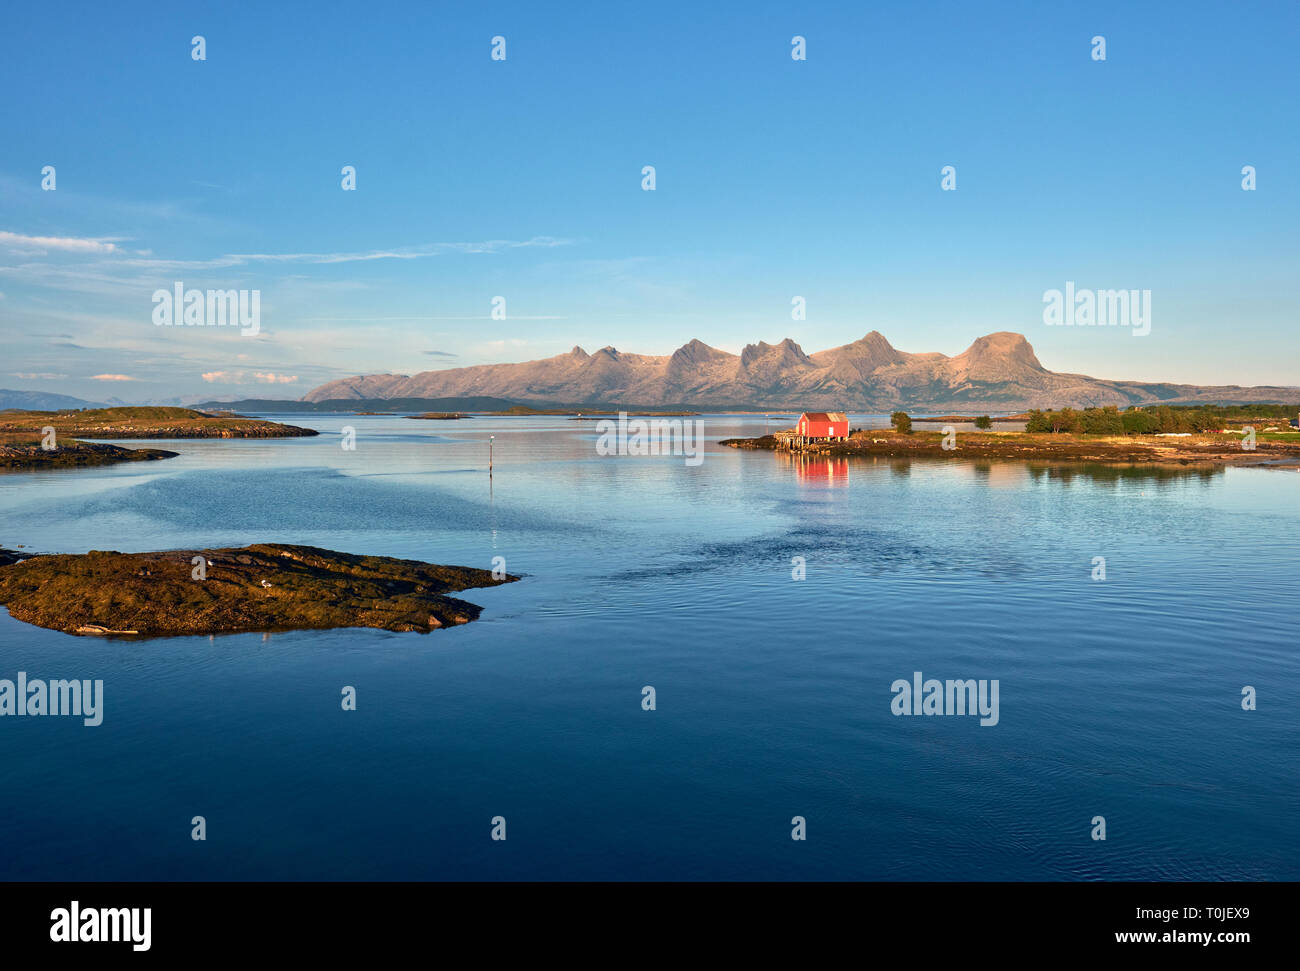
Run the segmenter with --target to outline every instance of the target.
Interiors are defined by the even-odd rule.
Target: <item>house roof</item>
[[[845,413],[833,413],[817,412],[815,413],[802,413],[800,421],[805,419],[815,422],[846,422],[847,418]]]

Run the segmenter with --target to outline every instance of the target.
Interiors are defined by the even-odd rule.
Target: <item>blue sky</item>
[[[1024,332],[1047,367],[1111,378],[1245,384],[1300,384],[1300,197],[1295,174],[1300,158],[1300,5],[1288,3],[720,4],[504,3],[10,4],[0,36],[0,386],[139,401],[236,395],[294,397],[336,376],[534,359],[580,346],[665,354],[694,337],[729,350],[791,336],[810,353],[879,330],[900,350],[957,353],[992,330]],[[1151,289],[1152,332],[1045,326],[1042,294],[1070,280],[1083,288]],[[153,326],[151,293],[179,281],[187,287],[261,290],[261,331]],[[1241,191],[1241,166],[1256,166],[1258,190]],[[940,191],[942,166],[956,166],[957,191]],[[341,191],[342,166],[357,167],[357,191]],[[807,61],[790,59],[792,36],[807,37]],[[656,166],[656,191],[641,191],[641,166]],[[1105,35],[1107,60],[1092,60],[1090,38]],[[506,37],[506,61],[490,59],[492,36]],[[507,298],[507,320],[488,319],[496,295]],[[41,191],[44,165],[56,166],[57,190]],[[807,320],[791,320],[792,296],[807,299]],[[191,59],[192,36],[205,37],[207,61]]]

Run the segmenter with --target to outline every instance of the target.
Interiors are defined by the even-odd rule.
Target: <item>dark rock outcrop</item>
[[[129,461],[149,461],[176,457],[178,453],[160,449],[132,449],[114,445],[65,440],[58,447],[47,450],[35,443],[10,443],[0,442],[0,470],[34,470],[69,467],[97,466]]]
[[[0,602],[20,621],[73,634],[118,634],[162,636],[352,627],[424,632],[477,620],[482,608],[447,595],[473,587],[487,587],[518,580],[512,576],[494,577],[490,571],[374,556],[361,556],[298,545],[259,544],[244,548],[133,553],[94,551],[78,555],[39,555],[0,566]]]

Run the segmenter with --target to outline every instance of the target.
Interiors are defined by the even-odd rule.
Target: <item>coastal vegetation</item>
[[[1147,408],[1131,408],[1121,412],[1114,406],[1078,410],[1066,407],[1059,410],[1032,410],[1028,412],[1025,431],[1031,433],[1106,435],[1138,435],[1200,433],[1213,432],[1252,421],[1280,420],[1297,414],[1297,407],[1276,405],[1180,407],[1160,405]]]
[[[1032,410],[1021,416],[1026,423],[1023,431],[990,432],[993,422],[1006,420],[985,415],[974,418],[918,419],[931,429],[937,421],[975,421],[977,430],[948,435],[933,430],[913,431],[910,416],[898,410],[890,416],[891,429],[872,428],[851,430],[848,441],[813,441],[791,446],[788,440],[770,434],[757,438],[724,440],[720,444],[740,448],[780,450],[789,448],[804,454],[832,456],[849,455],[924,456],[979,459],[1011,458],[1094,462],[1235,465],[1300,464],[1300,432],[1292,431],[1284,419],[1299,409],[1287,405],[1207,406],[1182,407],[1161,405],[1122,411],[1115,407]],[[1249,423],[1254,436],[1242,438],[1241,426]]]
[[[848,442],[814,443],[799,449],[802,454],[829,456],[925,456],[942,459],[1036,459],[1092,462],[1261,465],[1300,462],[1300,437],[1258,435],[1255,449],[1245,449],[1239,435],[1193,435],[1182,439],[1131,435],[1105,436],[1012,432],[959,432],[949,449],[944,447],[945,436],[941,432],[917,431],[907,436],[891,429],[862,429],[851,431]],[[787,447],[769,434],[758,438],[722,440],[719,444],[741,449],[780,450]]]

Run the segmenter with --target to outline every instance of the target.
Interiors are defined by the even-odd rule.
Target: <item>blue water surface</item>
[[[812,461],[717,446],[726,436],[763,433],[765,416],[703,416],[707,453],[697,466],[681,456],[600,456],[596,424],[557,417],[418,421],[392,416],[282,416],[321,430],[320,438],[157,442],[182,454],[165,462],[0,476],[0,545],[46,551],[197,549],[274,541],[488,568],[498,556],[522,582],[461,595],[485,608],[479,622],[426,635],[359,629],[143,640],[82,638],[29,626],[0,611],[0,677],[104,679],[104,724],[90,728],[73,718],[0,718],[0,879],[883,879],[887,880],[1300,879],[1300,673],[1295,634],[1300,616],[1300,479],[1294,469],[1139,470],[1007,462],[852,460]],[[891,684],[920,670],[925,678],[999,680],[1000,718],[893,716]],[[341,710],[342,687],[356,687],[358,710]],[[192,817],[206,817],[207,841],[191,840]],[[791,840],[792,817],[805,817],[807,840]],[[494,816],[506,818],[507,840],[490,839]],[[1245,685],[1257,689],[1258,710],[1242,710]],[[1107,840],[1092,840],[1093,817],[1105,816]],[[356,428],[356,450],[341,448],[343,426]],[[643,686],[655,688],[656,710],[642,709]]]

